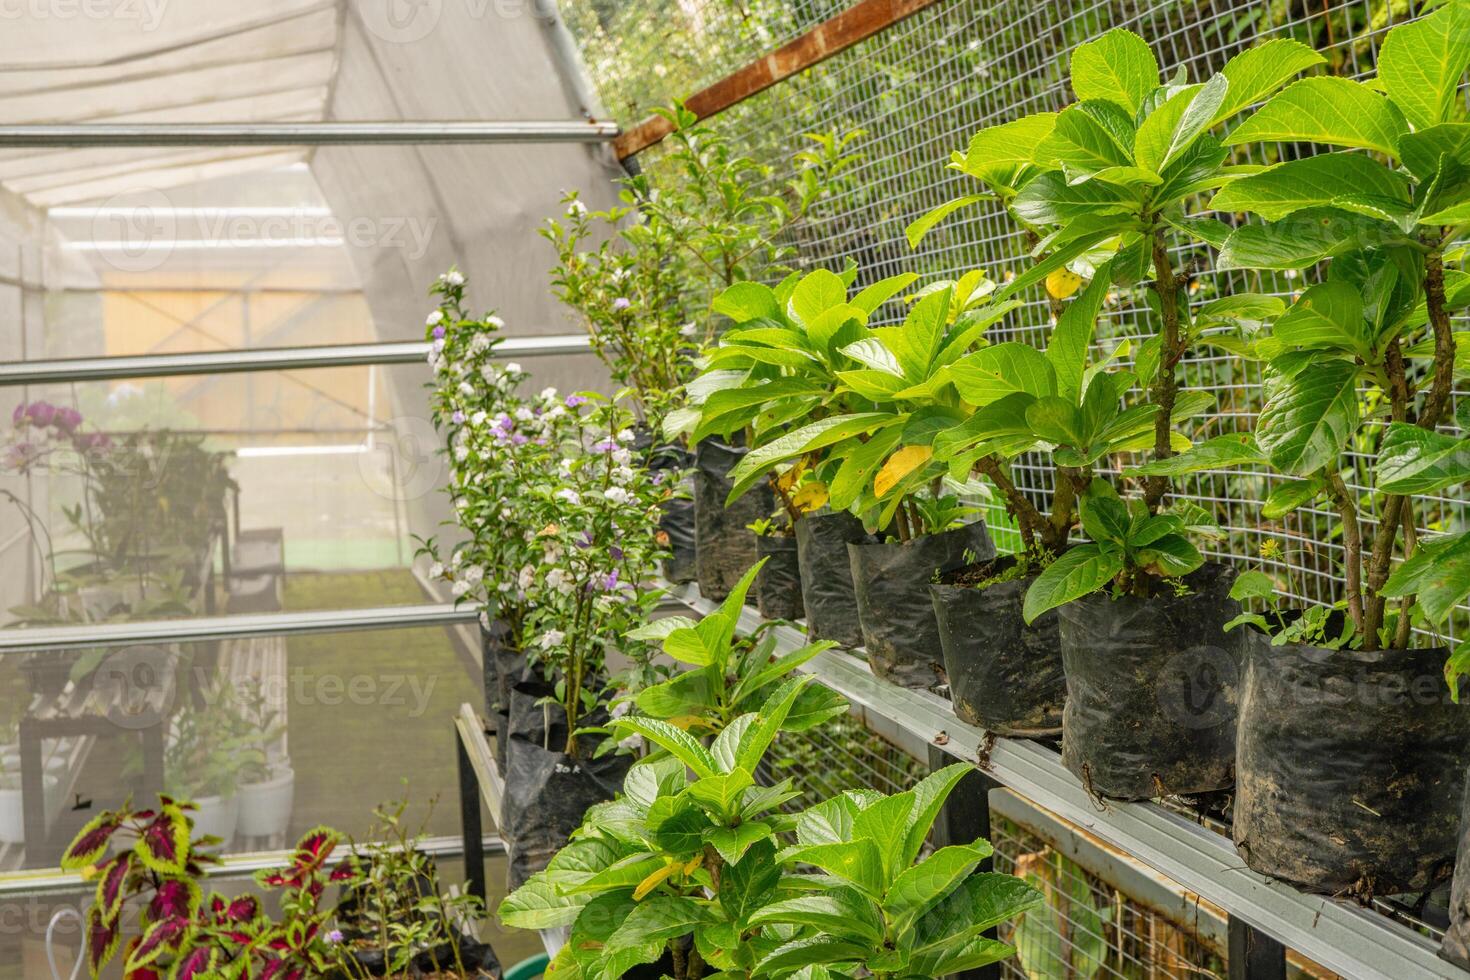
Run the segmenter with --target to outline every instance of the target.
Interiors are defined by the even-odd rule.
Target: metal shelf
[[[1101,808],[1061,764],[1059,754],[1033,741],[996,738],[990,750],[987,775],[1038,806],[1069,821],[1322,966],[1354,980],[1400,980],[1408,976],[1465,980],[1467,973],[1438,958],[1436,943],[1387,917],[1350,903],[1303,893],[1248,870],[1228,839],[1155,804],[1110,802]],[[800,668],[844,696],[871,719],[892,727],[905,742],[923,741],[962,761],[976,763],[989,738],[985,731],[957,719],[948,701],[930,693],[900,688],[874,677],[864,660],[842,649],[831,649]],[[699,615],[711,613],[718,605],[702,598],[695,586],[670,586],[670,594]],[[808,643],[805,633],[789,625],[774,628],[779,650],[786,653]],[[747,633],[764,622],[754,609],[745,608],[738,627]],[[934,741],[943,732],[942,746]]]

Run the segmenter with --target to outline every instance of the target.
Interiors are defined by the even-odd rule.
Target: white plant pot
[[[198,809],[192,814],[194,822],[193,837],[198,837],[207,835],[219,838],[223,842],[220,849],[227,849],[235,835],[240,810],[238,793],[229,799],[218,796],[202,797],[194,801]]]
[[[241,785],[237,793],[239,808],[237,831],[243,835],[253,837],[284,835],[289,828],[294,800],[294,772],[288,764],[272,766],[270,777],[261,782]]]

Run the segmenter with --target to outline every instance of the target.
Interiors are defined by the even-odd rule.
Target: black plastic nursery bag
[[[829,640],[848,648],[861,646],[862,638],[848,544],[875,541],[856,517],[846,512],[804,515],[796,524],[796,536],[803,605],[810,639]]]
[[[758,540],[758,550],[765,563],[757,576],[755,587],[757,607],[762,616],[768,619],[798,620],[804,616],[802,585],[795,537],[761,536]]]
[[[696,448],[695,499],[696,572],[701,595],[713,601],[722,601],[758,558],[756,535],[748,527],[756,521],[770,517],[774,504],[772,492],[765,484],[758,485],[726,507],[726,500],[734,486],[727,476],[747,451],[707,438]]]

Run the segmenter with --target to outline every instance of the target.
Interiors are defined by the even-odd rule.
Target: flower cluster
[[[82,454],[105,452],[111,448],[111,439],[104,433],[82,432],[83,417],[75,408],[59,406],[46,401],[17,403],[12,413],[13,436],[4,449],[3,469],[25,472],[35,468],[57,453]]]

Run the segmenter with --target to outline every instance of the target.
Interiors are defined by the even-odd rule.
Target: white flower
[[[431,349],[435,355],[442,352],[445,346],[446,341],[442,338],[434,340],[431,345]]]
[[[555,498],[564,501],[573,506],[577,506],[581,504],[581,499],[579,494],[574,490],[570,488],[562,488],[555,493]]]
[[[634,470],[630,467],[626,465],[622,465],[615,468],[611,473],[611,477],[614,482],[621,485],[626,484],[632,481],[636,475]]]
[[[483,424],[488,419],[488,414],[483,410],[478,410],[470,416],[470,421],[471,425],[477,427]]]
[[[538,640],[538,644],[541,649],[546,650],[561,644],[565,640],[565,635],[563,631],[552,629],[543,634]]]
[[[476,333],[472,338],[469,346],[472,353],[477,354],[482,353],[490,347],[492,342],[491,338],[488,334],[480,333]]]
[[[573,585],[567,572],[560,568],[554,568],[548,573],[546,581],[549,587],[563,593],[570,593],[573,589]]]
[[[467,460],[469,456],[469,451],[468,447],[462,445],[454,448],[454,457],[456,461],[462,462]]]
[[[475,388],[467,382],[461,382],[458,386],[458,391],[469,398],[475,394]]]
[[[451,592],[454,597],[460,597],[466,594],[471,589],[471,583],[461,580],[455,582],[452,587]]]
[[[428,315],[426,322],[426,326],[434,326],[440,324],[444,319],[444,313],[437,309]]]
[[[457,270],[452,270],[443,276],[445,282],[453,286],[460,286],[464,285],[465,281],[464,275]]]
[[[631,494],[625,489],[621,487],[613,486],[604,491],[603,496],[608,500],[616,504],[623,505],[629,503],[633,499]]]
[[[517,580],[518,587],[523,590],[529,589],[534,582],[535,569],[531,566],[526,564],[520,571]]]
[[[548,386],[541,391],[540,396],[541,400],[550,402],[558,400],[558,390],[554,387]]]
[[[437,579],[443,577],[445,570],[444,565],[440,562],[435,561],[430,567],[428,571],[430,578]]]
[[[485,321],[487,325],[489,325],[498,330],[504,328],[506,322],[501,318],[494,315],[489,315]]]
[[[505,369],[508,373],[517,374],[521,373],[522,369],[520,364],[517,362],[510,362],[505,365]]]
[[[697,329],[695,322],[690,322],[680,328],[680,334],[685,337],[692,337],[696,335]]]
[[[535,417],[534,413],[529,409],[524,406],[516,409],[514,415],[517,420],[523,422],[531,422]]]
[[[497,367],[493,364],[486,364],[481,367],[480,372],[483,379],[487,382],[493,383],[497,377]]]
[[[567,211],[568,215],[582,215],[587,213],[587,207],[579,200],[572,200],[568,206]]]
[[[611,455],[612,461],[618,465],[626,467],[631,460],[632,456],[631,452],[625,448],[617,448]]]
[[[632,429],[623,429],[616,434],[616,440],[624,444],[633,442],[636,437]]]
[[[472,584],[477,584],[484,579],[484,569],[480,566],[472,565],[465,568],[462,574],[465,580]]]

